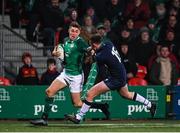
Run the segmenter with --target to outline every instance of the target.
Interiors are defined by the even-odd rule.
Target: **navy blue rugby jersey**
[[[117,50],[111,42],[105,42],[107,43],[103,43],[101,47],[96,52],[96,54],[95,59],[100,70],[101,72],[101,68],[105,67],[104,66],[108,69],[109,73],[112,78],[121,79],[127,80],[126,79],[126,71],[124,66],[121,62],[121,58]]]

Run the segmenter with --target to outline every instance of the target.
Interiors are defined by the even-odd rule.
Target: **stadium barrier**
[[[45,94],[44,92],[47,86],[0,86],[0,119],[13,119],[11,118],[26,119],[39,118],[43,112],[44,106],[44,100]],[[133,118],[134,119],[142,119],[151,117],[148,109],[143,105],[133,101],[126,100],[119,96],[119,94],[115,91],[109,92],[101,95],[94,100],[97,102],[107,102],[109,105],[109,109],[111,113],[110,118],[125,119]],[[150,100],[157,103],[157,112],[155,118],[166,118],[166,87],[162,86],[131,86],[128,88],[132,91],[135,91],[146,97]],[[73,107],[70,97],[68,88],[63,90],[64,91],[59,91],[55,97],[55,101],[50,114],[50,118],[64,118],[64,114],[71,113],[76,113],[77,109]],[[85,118],[105,118],[101,110],[94,109],[90,109]]]

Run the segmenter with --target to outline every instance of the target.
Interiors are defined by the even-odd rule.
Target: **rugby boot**
[[[105,115],[107,120],[111,119],[110,118],[109,106],[106,102],[101,108],[102,111]]]
[[[79,124],[80,122],[80,120],[76,119],[76,116],[67,114],[63,115],[65,116],[65,119],[70,121],[74,123],[75,124]]]
[[[48,121],[43,119],[39,119],[35,120],[31,120],[30,123],[34,125],[41,126],[48,126]]]
[[[155,103],[152,103],[152,105],[150,109],[149,108],[152,118],[153,118],[156,112],[156,110],[157,108]]]

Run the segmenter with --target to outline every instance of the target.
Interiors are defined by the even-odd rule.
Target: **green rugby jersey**
[[[63,46],[64,50],[64,54],[65,68],[65,72],[70,75],[76,75],[81,74],[83,70],[82,71],[82,66],[85,53],[88,46],[88,45],[81,37],[77,37],[76,39],[72,41],[72,40],[68,39],[70,38],[65,39],[65,42]]]

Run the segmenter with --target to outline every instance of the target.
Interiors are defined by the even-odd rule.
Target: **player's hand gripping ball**
[[[87,55],[92,56],[96,55],[95,54],[95,51],[93,50],[91,46],[87,48]]]
[[[64,59],[64,50],[62,46],[60,45],[56,46],[55,45],[54,51],[53,49],[52,55],[58,58],[63,61]]]

